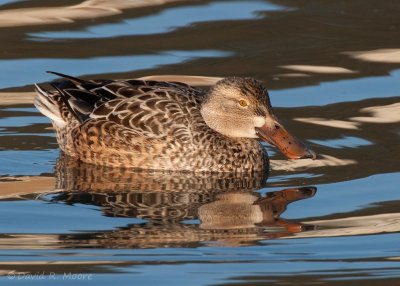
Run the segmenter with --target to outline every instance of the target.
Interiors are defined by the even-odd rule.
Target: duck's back
[[[161,170],[212,171],[231,171],[238,168],[259,169],[263,166],[254,166],[255,162],[260,161],[260,148],[255,140],[232,141],[209,128],[201,116],[200,109],[204,95],[202,91],[181,83],[137,80],[105,80],[87,81],[59,74],[67,80],[52,84],[55,90],[50,92],[38,86],[38,94],[35,103],[39,110],[53,121],[60,147],[65,153],[87,163],[120,167]],[[237,162],[237,155],[250,155],[244,162]],[[229,148],[234,148],[237,154],[231,154],[232,158],[229,158]],[[264,160],[257,164],[262,165]]]

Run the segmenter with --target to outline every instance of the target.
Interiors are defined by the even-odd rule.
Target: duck
[[[37,84],[34,104],[39,111],[50,119],[55,130],[57,141],[62,152],[76,160],[90,164],[137,170],[227,173],[263,172],[270,169],[268,155],[259,140],[275,145],[289,159],[316,158],[316,153],[305,144],[286,130],[273,113],[268,91],[260,81],[249,77],[226,77],[217,82],[208,90],[199,89],[184,83],[150,80],[128,79],[119,80],[101,79],[87,80],[56,72],[49,72],[62,79],[48,83],[49,87]]]

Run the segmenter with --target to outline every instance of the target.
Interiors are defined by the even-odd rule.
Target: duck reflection
[[[291,188],[262,195],[256,191],[265,186],[266,176],[261,173],[247,174],[245,177],[233,174],[193,175],[193,173],[154,173],[134,172],[124,169],[113,169],[97,166],[88,165],[63,158],[57,163],[57,188],[61,191],[54,194],[41,196],[42,199],[69,204],[87,204],[100,206],[105,216],[141,218],[145,223],[135,223],[122,228],[93,233],[60,235],[60,241],[71,246],[110,247],[135,247],[139,248],[167,246],[182,246],[188,244],[203,244],[207,242],[220,242],[224,245],[234,245],[253,244],[260,240],[280,237],[307,230],[309,228],[295,221],[285,220],[280,217],[290,203],[300,200],[313,197],[317,190],[313,187]]]

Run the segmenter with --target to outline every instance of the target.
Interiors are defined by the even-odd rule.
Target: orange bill
[[[317,154],[309,148],[306,144],[302,142],[294,136],[289,133],[274,117],[273,120],[267,119],[267,123],[260,127],[256,127],[257,134],[262,140],[275,146],[289,159],[302,159],[307,158],[316,159]]]

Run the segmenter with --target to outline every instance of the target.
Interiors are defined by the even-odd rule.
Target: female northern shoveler
[[[67,155],[88,163],[118,167],[154,170],[209,172],[242,172],[263,171],[269,167],[268,156],[259,142],[259,138],[276,146],[289,158],[315,158],[316,154],[297,139],[286,131],[273,114],[267,91],[259,82],[251,78],[230,77],[219,81],[207,92],[176,82],[132,80],[84,80],[53,72],[54,74],[64,77],[63,81],[51,83],[53,90],[47,90],[40,86],[36,86],[38,94],[35,100],[35,105],[41,112],[52,120],[60,147]]]

